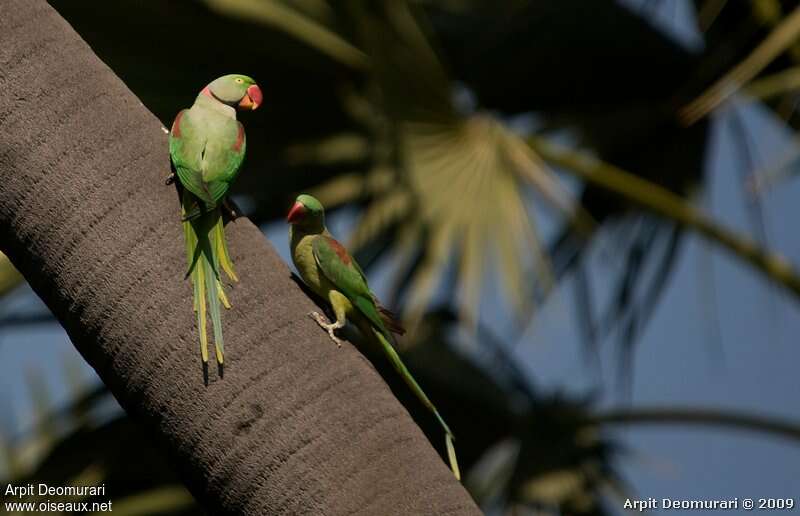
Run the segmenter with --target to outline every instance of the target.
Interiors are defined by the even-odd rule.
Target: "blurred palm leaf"
[[[755,99],[764,100],[769,100],[787,93],[794,93],[800,90],[800,66],[795,66],[760,78],[751,82],[744,90],[744,93]]]
[[[23,279],[21,275],[11,263],[7,256],[0,252],[0,297],[8,292],[23,282]]]
[[[194,499],[184,486],[176,484],[157,487],[132,495],[117,499],[113,501],[113,510],[116,516],[140,516],[181,514],[190,511],[200,511],[196,504]],[[102,513],[92,513],[92,516],[97,515]]]
[[[292,1],[274,0],[204,0],[209,7],[220,12],[247,20],[266,24],[280,29],[342,63],[355,68],[364,68],[368,63],[365,55],[328,26],[333,22],[333,9],[323,0],[296,0]]]
[[[133,421],[124,416],[118,406],[114,409],[113,400],[108,390],[102,386],[87,391],[72,363],[65,361],[65,373],[68,379],[67,385],[76,389],[69,405],[56,411],[52,407],[44,377],[34,370],[29,373],[29,391],[34,401],[34,423],[29,431],[12,439],[0,439],[0,450],[6,454],[5,470],[0,473],[0,479],[20,485],[32,482],[41,482],[62,486],[87,486],[106,485],[106,495],[94,498],[80,497],[47,497],[49,501],[60,502],[95,501],[102,502],[112,501],[114,513],[143,516],[158,515],[185,516],[203,513],[192,497],[167,465],[161,453],[155,450]],[[39,502],[46,498],[35,495],[19,501]],[[119,442],[127,442],[126,446],[120,447]],[[0,507],[0,514],[6,513]]]
[[[763,193],[800,173],[800,167],[797,166],[800,159],[800,143],[795,142],[788,150],[780,155],[767,167],[755,171],[749,181],[748,186],[751,194],[759,195]]]
[[[538,137],[528,138],[530,144],[549,161],[573,172],[592,184],[602,184],[609,192],[613,192],[632,203],[695,231],[711,242],[721,245],[735,256],[748,263],[765,276],[800,297],[800,276],[793,265],[781,254],[764,249],[756,242],[746,235],[739,234],[714,220],[700,209],[682,198],[663,188],[638,178],[619,168],[582,153],[558,146]]]
[[[54,410],[49,387],[47,381],[48,377],[35,368],[31,368],[26,371],[26,392],[30,398],[30,405],[32,409],[32,422],[23,439],[6,437],[6,457],[13,467],[7,472],[12,479],[26,476],[40,464],[65,434],[91,422],[91,412],[97,399],[95,391],[86,392],[85,381],[76,367],[76,357],[71,356],[62,363],[71,399],[70,405],[62,410]],[[10,407],[6,410],[9,419],[5,424],[11,427],[13,414]]]
[[[770,108],[791,127],[797,128],[798,122],[796,115],[800,90],[800,25],[796,3],[776,0],[751,1],[752,9],[751,17],[755,22],[771,29],[753,50],[712,88],[707,91],[705,96],[718,86],[736,76],[735,71],[746,70],[753,79],[738,85],[731,84],[730,93],[735,92],[739,86],[747,97],[760,101]],[[791,176],[794,170],[792,166],[796,161],[799,152],[797,146],[793,146],[787,152],[770,161],[765,167],[758,167],[747,179],[747,185],[751,193],[759,193],[777,184]]]
[[[712,111],[735,92],[746,85],[771,63],[775,58],[795,44],[800,36],[800,6],[782,20],[763,41],[744,59],[693,101],[682,109],[680,115],[685,123],[690,124],[705,116]],[[763,4],[767,2],[755,2]]]
[[[536,401],[527,414],[520,419],[520,430],[515,437],[500,442],[488,449],[466,481],[483,506],[505,499],[505,505],[514,508],[531,508],[557,514],[607,514],[604,501],[611,497],[631,492],[615,468],[619,447],[595,429],[587,427],[584,422],[589,406],[584,402],[555,396]]]
[[[496,266],[519,317],[529,314],[534,291],[532,284],[524,279],[531,268],[540,286],[546,291],[551,285],[547,260],[542,251],[532,213],[526,207],[525,188],[538,188],[556,207],[569,210],[565,195],[559,190],[554,177],[520,139],[489,115],[474,115],[451,125],[441,125],[410,123],[403,128],[401,158],[404,163],[404,187],[396,184],[388,190],[375,193],[355,231],[352,244],[358,249],[401,220],[404,234],[413,235],[413,242],[399,242],[402,262],[407,263],[414,254],[421,253],[422,262],[409,264],[412,270],[400,270],[393,290],[398,297],[406,295],[406,312],[413,320],[419,317],[433,296],[437,278],[442,278],[451,258],[457,262],[461,299],[461,320],[474,322],[485,271],[491,258],[497,259]]]
[[[390,246],[399,260],[393,290],[397,301],[402,300],[406,316],[413,327],[428,306],[446,270],[454,263],[461,319],[474,325],[486,272],[492,264],[504,282],[506,293],[519,318],[530,317],[532,300],[552,286],[547,258],[542,250],[533,213],[527,208],[529,192],[535,192],[561,213],[571,217],[575,208],[558,181],[524,141],[490,113],[465,113],[453,104],[454,88],[423,30],[419,15],[403,2],[394,2],[381,8],[363,3],[351,3],[352,13],[373,66],[365,98],[351,91],[346,103],[351,113],[371,132],[373,169],[365,175],[354,174],[336,178],[314,190],[325,204],[332,205],[368,199],[350,242],[359,251],[396,229],[397,242]],[[315,154],[335,148],[333,140],[323,142]],[[524,280],[532,270],[536,281]]]
[[[22,468],[18,461],[17,452],[12,445],[10,440],[5,434],[5,430],[0,427],[0,479],[4,479],[15,478],[21,475]]]

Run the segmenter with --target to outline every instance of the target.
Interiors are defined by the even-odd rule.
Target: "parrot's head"
[[[287,220],[288,224],[311,227],[324,227],[324,209],[320,201],[308,194],[300,194],[297,198],[287,215]]]
[[[245,75],[233,74],[229,74],[218,78],[211,82],[202,92],[209,93],[219,101],[232,107],[245,111],[249,111],[257,109],[261,104],[263,100],[263,96],[259,87],[253,79]]]

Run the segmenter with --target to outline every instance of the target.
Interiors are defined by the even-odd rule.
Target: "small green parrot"
[[[231,308],[221,281],[219,269],[223,269],[231,280],[238,281],[229,254],[225,238],[221,206],[233,212],[228,206],[225,197],[231,184],[236,177],[245,155],[246,143],[244,127],[236,118],[236,109],[247,111],[255,110],[262,103],[262,92],[252,78],[244,75],[230,74],[216,79],[202,89],[191,108],[180,111],[173,122],[169,137],[171,160],[182,188],[181,198],[182,216],[188,265],[187,276],[191,278],[203,364],[208,363],[208,340],[206,327],[207,307],[212,321],[217,362],[221,366],[224,361],[224,349],[221,320],[220,305]],[[176,176],[172,175],[167,182],[171,183]]]
[[[404,330],[393,314],[382,306],[369,288],[365,274],[345,248],[328,231],[325,225],[324,208],[317,198],[304,194],[297,197],[287,216],[287,221],[290,225],[289,235],[292,260],[305,284],[331,305],[337,321],[329,323],[324,315],[314,312],[309,315],[323,328],[327,331],[331,339],[340,347],[342,342],[333,332],[345,326],[347,319],[356,324],[364,336],[378,343],[397,371],[424,406],[434,414],[445,433],[448,456],[453,473],[460,481],[460,475],[453,443],[454,437],[450,429],[430,400],[408,370],[394,348],[395,340],[392,333],[403,334]]]

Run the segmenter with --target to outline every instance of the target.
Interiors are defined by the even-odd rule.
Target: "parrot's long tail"
[[[202,361],[208,363],[208,340],[206,324],[208,314],[211,318],[217,362],[222,365],[224,361],[224,343],[223,339],[220,306],[231,307],[224,290],[219,270],[223,269],[231,280],[238,281],[232,265],[225,240],[222,215],[220,209],[215,209],[183,222],[188,266],[187,274],[193,286],[194,307],[200,339]],[[184,216],[195,208],[197,200],[189,191],[184,191],[182,198],[182,211]]]
[[[454,435],[434,405],[416,381],[401,359],[394,347],[379,330],[372,328],[373,332],[393,366],[416,396],[427,409],[432,412],[445,432],[446,446],[449,462],[452,470],[455,476],[459,481],[461,477],[454,446]]]

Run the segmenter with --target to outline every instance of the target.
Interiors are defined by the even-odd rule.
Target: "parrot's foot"
[[[343,321],[341,322],[328,323],[325,316],[317,312],[312,312],[308,315],[317,322],[321,327],[327,331],[330,337],[337,345],[337,347],[342,347],[342,340],[337,337],[334,332],[338,329],[342,328],[345,324]]]
[[[170,185],[174,183],[176,179],[176,177],[175,173],[171,173],[166,177],[165,181],[165,185]]]

